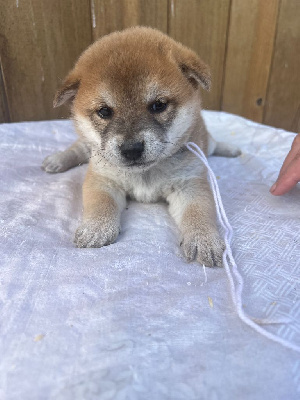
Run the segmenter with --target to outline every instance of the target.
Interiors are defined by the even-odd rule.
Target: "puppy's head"
[[[147,169],[161,160],[177,152],[186,140],[197,122],[200,110],[200,86],[210,89],[210,76],[208,68],[195,53],[160,32],[150,28],[142,28],[138,27],[111,34],[102,38],[89,47],[82,55],[57,92],[53,106],[59,106],[68,100],[72,100],[72,114],[78,130],[92,145],[99,156],[108,162],[121,168],[140,169]]]

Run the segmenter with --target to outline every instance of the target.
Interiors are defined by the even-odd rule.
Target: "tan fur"
[[[83,205],[84,209],[83,218],[84,222],[76,232],[75,239],[78,247],[86,247],[86,241],[89,240],[89,247],[100,247],[111,243],[115,241],[119,233],[120,227],[120,218],[121,212],[125,206],[126,202],[125,192],[118,188],[114,183],[108,179],[103,179],[99,176],[89,169],[83,187]]]
[[[70,100],[73,120],[80,138],[72,147],[61,153],[50,156],[44,161],[43,168],[48,172],[61,172],[90,159],[89,168],[83,188],[83,200],[84,206],[83,221],[75,236],[75,242],[78,247],[100,247],[113,242],[117,237],[120,226],[120,215],[125,206],[127,196],[146,203],[166,199],[171,214],[177,223],[182,234],[182,247],[187,260],[195,260],[209,266],[222,264],[223,243],[217,229],[214,204],[203,166],[185,147],[186,141],[192,141],[199,145],[205,153],[216,151],[232,155],[227,146],[218,145],[210,138],[200,113],[201,105],[200,86],[208,90],[210,86],[209,69],[194,52],[158,31],[148,28],[135,27],[103,37],[84,52],[57,92],[54,102],[56,107]],[[153,105],[154,101],[167,106],[159,113]],[[110,117],[104,117],[100,112],[103,108],[112,110]]]

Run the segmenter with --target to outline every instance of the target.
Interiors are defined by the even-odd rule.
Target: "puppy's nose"
[[[144,143],[142,142],[131,143],[125,142],[120,147],[121,153],[125,158],[129,160],[134,161],[140,158],[144,150]]]

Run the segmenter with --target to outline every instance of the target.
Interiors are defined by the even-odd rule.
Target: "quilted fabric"
[[[48,175],[39,168],[46,155],[63,149],[76,138],[70,121],[46,121],[1,125],[0,208],[0,399],[64,399],[165,400],[298,399],[300,395],[300,355],[261,336],[238,319],[230,295],[228,282],[224,269],[204,269],[196,263],[186,264],[178,245],[178,232],[164,204],[141,204],[130,202],[122,217],[122,232],[116,243],[101,249],[76,249],[71,241],[81,215],[81,186],[87,166],[76,168],[63,174]],[[238,145],[244,154],[235,160],[211,156],[209,161],[217,177],[226,212],[234,230],[233,252],[244,281],[243,309],[267,330],[300,347],[299,292],[300,248],[299,243],[300,195],[299,186],[283,197],[273,197],[268,192],[292,143],[294,134],[257,124],[233,115],[217,112],[203,112],[209,129],[215,138]]]

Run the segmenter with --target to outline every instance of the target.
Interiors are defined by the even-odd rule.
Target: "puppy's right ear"
[[[56,93],[53,103],[53,107],[58,107],[63,104],[67,101],[70,101],[74,99],[77,93],[80,84],[80,80],[76,72],[74,70],[69,73]]]

